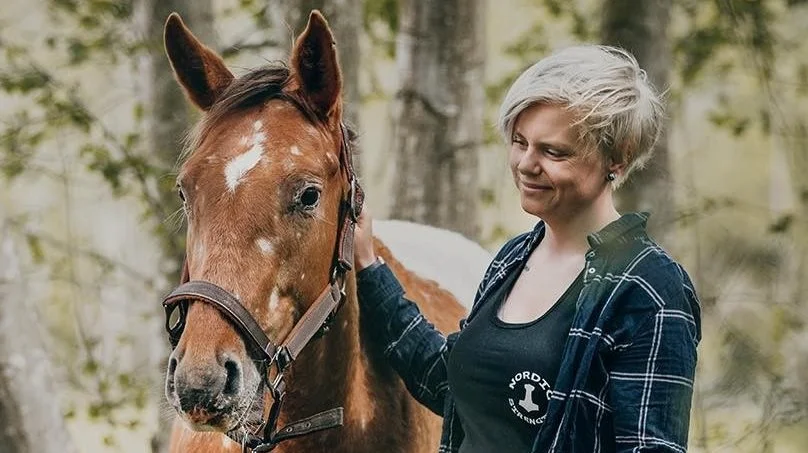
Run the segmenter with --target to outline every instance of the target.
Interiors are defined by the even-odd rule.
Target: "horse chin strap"
[[[251,354],[258,357],[265,365],[264,382],[274,399],[267,418],[262,426],[260,437],[254,434],[241,435],[235,432],[226,433],[230,438],[242,444],[243,451],[264,452],[271,451],[281,442],[315,432],[343,425],[343,408],[339,407],[325,411],[276,429],[277,424],[286,393],[285,372],[301,351],[311,340],[328,332],[331,322],[345,299],[346,274],[353,268],[354,236],[355,226],[362,208],[364,196],[353,169],[350,145],[346,127],[341,123],[342,144],[340,152],[341,166],[346,172],[349,185],[347,197],[342,201],[339,214],[341,219],[329,283],[296,324],[282,344],[276,345],[266,335],[247,309],[228,291],[208,281],[189,281],[187,264],[183,266],[182,284],[165,297],[163,303],[166,313],[166,326],[172,348],[177,346],[184,328],[188,307],[191,301],[201,301],[212,305],[233,322],[244,339]],[[172,315],[179,308],[178,319],[172,324]]]

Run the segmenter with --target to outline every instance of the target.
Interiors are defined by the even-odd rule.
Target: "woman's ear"
[[[221,57],[198,40],[185,25],[177,12],[170,14],[165,24],[164,35],[164,41],[166,52],[177,79],[191,101],[202,110],[208,110],[234,79],[233,75],[225,65]]]

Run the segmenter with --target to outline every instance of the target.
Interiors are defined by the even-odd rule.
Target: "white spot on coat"
[[[301,156],[302,154],[298,146],[294,145],[290,148],[290,153],[295,156]]]
[[[269,301],[269,309],[275,311],[273,310],[277,310],[280,304],[280,299],[277,288],[278,287],[274,288],[270,296]]]
[[[265,238],[260,238],[256,240],[256,244],[262,252],[263,254],[268,255],[272,253],[274,248],[273,243],[269,240]]]
[[[244,175],[257,165],[261,161],[263,153],[263,144],[266,139],[266,135],[260,131],[261,121],[256,121],[254,125],[255,131],[250,140],[244,144],[251,144],[250,150],[232,159],[225,167],[225,177],[228,189],[233,193]]]
[[[196,256],[197,259],[203,259],[205,255],[206,251],[206,249],[203,242],[200,240],[201,241],[196,241],[196,243],[194,247],[194,252]]]

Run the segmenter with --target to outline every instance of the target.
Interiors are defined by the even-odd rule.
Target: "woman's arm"
[[[638,327],[628,343],[615,352],[610,370],[609,399],[613,407],[615,438],[618,452],[686,452],[693,385],[697,359],[696,347],[700,337],[698,303],[693,292],[686,284],[677,288],[668,286],[665,291],[646,287],[642,292],[649,298],[643,303],[652,304],[657,307]]]
[[[363,327],[378,342],[384,354],[405,383],[413,397],[438,415],[442,415],[448,383],[447,371],[448,349],[447,339],[424,318],[416,304],[404,298],[404,290],[390,269],[385,265],[368,267],[357,274],[357,288]]]
[[[355,261],[357,272],[357,295],[359,302],[363,329],[379,344],[384,354],[405,383],[413,397],[438,415],[442,415],[448,383],[446,366],[448,357],[447,339],[424,318],[416,304],[404,297],[404,289],[388,266],[379,263],[373,246],[372,219],[366,208],[359,217],[355,233]]]

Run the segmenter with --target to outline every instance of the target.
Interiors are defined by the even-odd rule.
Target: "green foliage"
[[[774,62],[774,50],[778,41],[772,30],[774,0],[715,0],[711,1],[691,0],[679,0],[676,4],[679,13],[685,16],[690,25],[683,34],[673,38],[673,48],[677,60],[682,62],[678,72],[686,86],[697,81],[709,65],[724,72],[740,65],[757,65],[766,77]],[[747,55],[750,51],[753,56],[750,60],[738,59],[737,54]]]
[[[776,234],[781,234],[785,233],[789,231],[793,225],[795,220],[794,216],[790,214],[786,214],[779,217],[772,222],[769,226],[769,232]]]
[[[372,43],[382,49],[387,57],[391,58],[395,58],[395,37],[398,33],[399,21],[398,15],[399,11],[398,0],[365,0],[363,4],[362,16],[364,28]]]
[[[132,30],[133,0],[48,0],[50,19],[56,26],[44,28],[38,41],[24,42],[0,32],[0,90],[5,98],[14,101],[0,125],[0,174],[8,181],[27,173],[37,177],[69,178],[38,166],[37,159],[49,159],[42,147],[56,148],[70,159],[78,157],[92,173],[97,174],[114,195],[140,199],[145,208],[142,216],[158,226],[155,233],[166,243],[181,244],[176,231],[166,227],[162,221],[167,217],[160,193],[155,193],[155,187],[166,189],[166,198],[174,198],[173,188],[161,186],[161,178],[173,169],[164,167],[159,158],[152,155],[141,135],[146,112],[142,104],[134,105],[135,122],[129,130],[114,130],[83,93],[93,91],[79,82],[70,81],[64,75],[107,67],[119,60],[133,58],[151,50]],[[64,284],[73,296],[53,295],[47,310],[57,313],[48,326],[57,344],[78,345],[78,349],[53,353],[76,355],[59,362],[68,364],[66,371],[74,388],[81,391],[91,402],[80,409],[74,404],[65,413],[65,418],[76,418],[78,414],[111,424],[136,429],[141,422],[131,419],[132,409],[145,409],[149,398],[150,374],[136,375],[124,371],[118,363],[101,363],[100,339],[84,331],[75,303],[86,298],[79,271],[91,273],[99,280],[105,280],[112,271],[120,272],[154,290],[154,282],[123,263],[81,247],[80,238],[56,239],[24,223],[11,225],[25,242],[34,263],[48,266],[54,289]],[[115,445],[115,438],[110,435],[104,437],[105,444]],[[33,49],[45,49],[44,54]]]
[[[569,21],[569,30],[574,38],[582,42],[593,40],[597,35],[597,31],[595,17],[588,17],[580,6],[580,2],[565,0],[537,0],[537,4],[544,7],[545,11],[554,19],[559,20]]]
[[[29,252],[32,258],[36,264],[41,264],[44,260],[44,253],[42,243],[40,238],[36,235],[30,233],[25,235],[26,242],[28,246]]]
[[[48,5],[54,19],[58,22],[66,22],[72,25],[68,30],[50,35],[45,38],[50,47],[60,47],[66,50],[68,64],[75,66],[86,63],[93,57],[103,56],[114,62],[120,54],[131,55],[139,49],[139,43],[127,36],[127,28],[120,25],[130,20],[133,12],[134,0],[86,0],[79,2],[68,0],[48,0]]]

